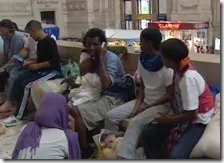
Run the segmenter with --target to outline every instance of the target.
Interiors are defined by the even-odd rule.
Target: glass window
[[[131,0],[126,1],[128,0],[126,0],[124,1],[125,5],[124,3],[125,9],[125,14],[128,14],[126,15],[131,14],[132,14],[131,1]]]
[[[197,37],[200,38],[205,38],[205,31],[198,31],[197,33]]]
[[[138,0],[138,14],[152,14],[151,5],[152,1],[151,3],[152,0]],[[143,29],[148,27],[148,23],[152,20],[141,20],[140,19],[139,24],[140,29]]]
[[[124,3],[124,8],[125,12],[124,10],[125,14],[125,29],[132,29],[132,5],[131,0],[125,0]]]

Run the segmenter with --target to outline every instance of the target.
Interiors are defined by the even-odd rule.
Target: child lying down
[[[69,98],[69,105],[74,107],[87,102],[96,100],[97,99],[100,97],[101,89],[101,82],[99,77],[97,73],[96,74],[97,66],[96,60],[89,58],[80,63],[80,67],[81,79],[79,78],[77,78],[74,84],[70,85],[72,88],[68,96]]]

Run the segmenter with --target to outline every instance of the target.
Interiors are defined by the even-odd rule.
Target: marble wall
[[[214,38],[216,37],[220,37],[220,0],[168,0],[169,4],[167,9],[170,17],[170,20],[179,21],[198,22],[204,22],[208,21],[210,23],[210,27],[208,31],[208,35],[209,43],[210,45],[214,45]]]
[[[33,13],[32,9],[31,2],[30,0],[0,0],[0,19],[4,19],[6,18],[11,19],[16,22],[19,26],[23,26],[31,19],[33,19]]]
[[[41,20],[40,13],[42,11],[55,11],[56,20],[56,24],[60,27],[61,31],[61,37],[81,37],[82,31],[88,28],[94,27],[107,28],[120,28],[120,1],[116,0],[15,0],[0,0],[0,19],[8,18],[13,20],[20,26],[25,26],[29,20],[34,19]]]
[[[55,11],[56,17],[56,24],[60,27],[61,31],[61,37],[81,37],[81,34],[85,29],[93,27],[108,28],[121,28],[122,19],[123,19],[122,9],[122,5],[121,0],[0,0],[0,19],[7,18],[14,20],[19,26],[24,26],[29,20],[34,19],[40,20],[40,11]],[[215,38],[216,37],[220,36],[220,0],[161,0],[160,1],[161,12],[167,12],[168,20],[191,21],[199,22],[208,21],[211,23],[211,27],[210,31],[211,39],[215,34]],[[162,2],[166,1],[166,3]]]

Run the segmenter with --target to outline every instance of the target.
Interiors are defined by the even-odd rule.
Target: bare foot
[[[11,110],[12,107],[13,109],[15,105],[11,102],[7,101],[0,107],[0,113],[3,113]]]
[[[9,116],[13,115],[13,111],[7,111],[9,112],[0,113],[0,119],[4,119],[9,117]]]
[[[0,135],[5,134],[7,129],[6,126],[5,126],[1,124],[0,125]]]

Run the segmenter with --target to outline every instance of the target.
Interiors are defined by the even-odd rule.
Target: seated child
[[[180,159],[188,159],[194,147],[198,142],[202,135],[206,126],[209,122],[214,112],[214,108],[215,104],[211,93],[207,84],[201,75],[192,67],[190,63],[190,59],[188,55],[189,51],[185,43],[178,39],[169,39],[163,42],[160,47],[161,55],[165,66],[173,69],[175,73],[173,83],[174,90],[173,94],[174,94],[172,102],[173,103],[173,107],[167,115],[161,113],[154,119],[156,123],[153,123],[143,129],[142,134],[145,153],[147,159],[159,159],[163,158]]]
[[[79,68],[80,66],[80,73],[82,77],[81,78],[77,78],[75,84],[70,87],[76,87],[72,89],[69,94],[69,101],[70,99],[69,105],[76,106],[77,106],[86,102],[93,101],[99,98],[100,97],[101,89],[101,82],[99,77],[97,73],[96,74],[97,65],[96,60],[90,58],[81,62]]]

